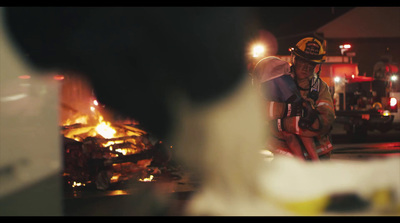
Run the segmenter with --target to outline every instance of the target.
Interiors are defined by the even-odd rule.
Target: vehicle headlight
[[[386,110],[384,110],[382,114],[384,115],[382,116],[390,116],[390,114],[391,116],[390,111]]]

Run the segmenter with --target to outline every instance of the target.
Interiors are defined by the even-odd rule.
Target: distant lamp
[[[259,57],[263,55],[265,51],[265,47],[263,45],[259,44],[257,46],[256,44],[253,48],[252,53],[254,58],[255,58]]]
[[[398,76],[396,75],[392,75],[390,79],[392,80],[390,81],[397,81],[398,80]]]

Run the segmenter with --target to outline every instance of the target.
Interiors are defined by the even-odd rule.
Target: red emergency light
[[[393,97],[390,97],[389,102],[391,112],[392,111],[397,112],[397,99]]]
[[[344,45],[339,45],[340,50],[342,55],[343,55],[344,52],[347,51],[352,47],[351,44],[342,44]]]
[[[351,48],[351,44],[342,44],[344,45],[340,45],[339,48],[342,49],[350,49]]]
[[[343,47],[345,49],[350,49],[351,47],[351,45],[349,44],[344,44]]]

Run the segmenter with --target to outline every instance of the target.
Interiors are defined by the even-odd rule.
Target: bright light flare
[[[265,47],[263,45],[259,44],[254,46],[252,52],[254,58],[259,57],[263,55],[265,51]]]
[[[391,98],[390,99],[390,105],[391,107],[395,107],[397,104],[397,99],[393,97]]]
[[[339,83],[341,80],[341,78],[339,77],[334,77],[334,81],[335,83]]]
[[[392,80],[390,81],[397,81],[398,80],[398,76],[396,75],[392,75],[390,79]]]
[[[342,49],[350,49],[351,48],[351,44],[342,44],[344,45],[340,45],[339,48]]]

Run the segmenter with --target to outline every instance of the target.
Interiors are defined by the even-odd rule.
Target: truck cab
[[[392,69],[392,71],[383,76],[377,77],[363,75],[359,75],[357,64],[349,62],[343,55],[335,59],[333,58],[325,64],[323,64],[320,75],[323,80],[330,86],[334,101],[336,117],[336,123],[343,124],[344,128],[349,135],[361,137],[365,137],[369,131],[377,130],[382,132],[386,132],[395,128],[400,130],[400,111],[398,103],[400,99],[400,92],[399,81],[397,80],[398,74],[398,69]]]

